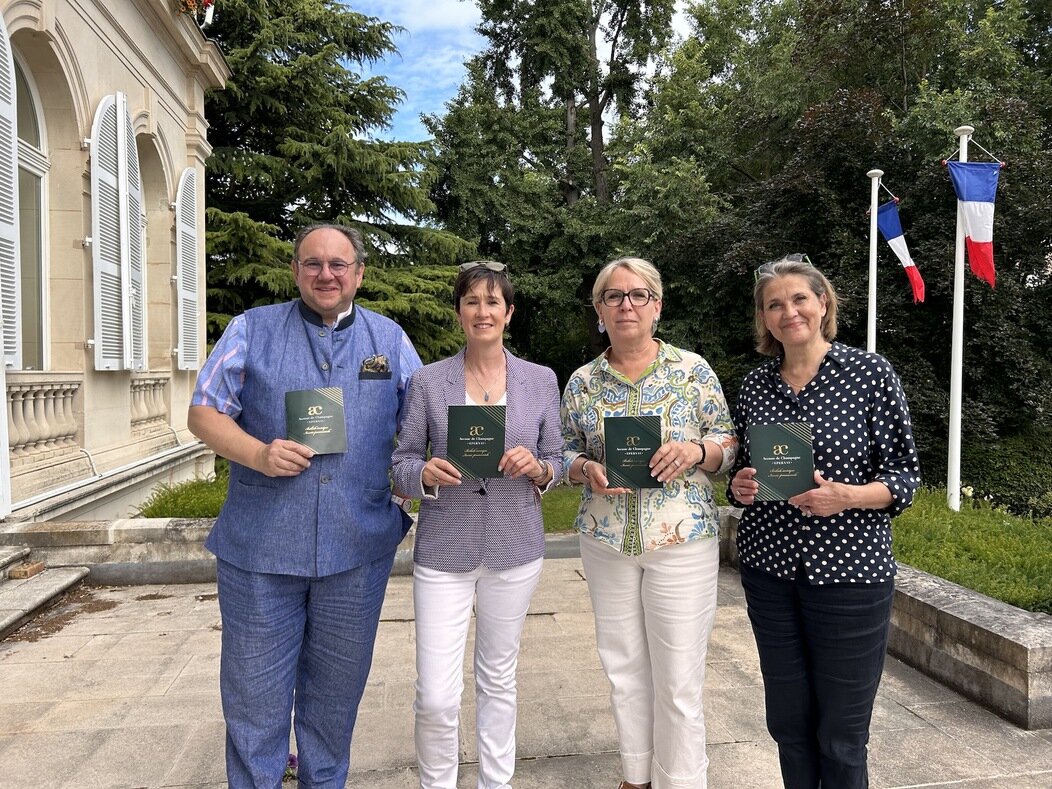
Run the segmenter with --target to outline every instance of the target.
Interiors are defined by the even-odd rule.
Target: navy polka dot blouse
[[[787,502],[757,502],[744,508],[737,539],[741,563],[789,579],[796,577],[800,565],[811,584],[884,582],[894,577],[897,568],[892,553],[890,518],[907,509],[920,482],[920,470],[906,399],[899,380],[889,362],[881,356],[833,342],[814,379],[796,395],[779,375],[781,356],[767,362],[745,376],[733,416],[741,449],[730,476],[751,464],[747,425],[802,421],[812,426],[816,468],[826,479],[860,485],[879,480],[890,489],[893,500],[886,510],[850,509],[829,517],[806,516]]]

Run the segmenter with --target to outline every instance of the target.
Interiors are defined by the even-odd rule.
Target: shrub
[[[945,490],[920,490],[913,506],[893,521],[894,548],[897,559],[911,566],[1027,610],[1052,613],[1052,519],[1036,520],[1014,515],[985,501],[964,500],[960,512],[952,512],[946,503]]]
[[[1018,515],[1030,515],[1036,518],[1052,517],[1052,462],[1048,459],[1047,448],[1052,445],[1052,429],[1032,427],[1021,433],[1004,437],[993,442],[966,448],[962,456],[962,483],[974,489],[976,498],[985,499]]]
[[[155,518],[177,517],[186,518],[216,518],[225,500],[227,491],[228,473],[217,465],[217,473],[215,477],[193,479],[172,485],[164,484],[157,487],[137,511],[138,517]]]

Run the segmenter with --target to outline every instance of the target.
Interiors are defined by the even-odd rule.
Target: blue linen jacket
[[[466,479],[458,486],[440,486],[437,498],[424,498],[421,475],[428,456],[444,457],[447,450],[447,405],[465,405],[464,350],[452,357],[423,367],[414,374],[409,386],[397,446],[392,460],[396,488],[406,495],[422,499],[415,538],[414,562],[444,572],[468,572],[482,565],[495,571],[522,565],[544,556],[543,525],[538,487],[526,477],[486,480],[486,495],[479,495],[480,482]],[[549,368],[524,361],[505,350],[507,365],[507,400],[505,450],[521,445],[552,466],[554,476],[546,491],[562,476],[562,444],[559,416],[560,394],[555,373]]]
[[[413,351],[403,360],[406,338],[401,328],[389,319],[355,305],[352,319],[343,321],[334,330],[298,301],[255,308],[245,311],[245,350],[243,380],[238,396],[241,412],[234,418],[244,430],[264,442],[287,436],[284,396],[286,391],[337,386],[343,390],[348,446],[347,453],[314,456],[308,469],[293,477],[270,477],[232,462],[227,499],[205,545],[217,557],[248,571],[314,577],[339,573],[371,562],[395,550],[408,528],[409,520],[392,500],[389,470],[398,418],[404,395],[404,381],[412,371],[401,369],[404,362],[420,364]],[[390,371],[387,376],[362,370],[364,360],[378,354],[385,355]]]

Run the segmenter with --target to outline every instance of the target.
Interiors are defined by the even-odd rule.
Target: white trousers
[[[474,661],[477,743],[479,764],[477,789],[509,789],[515,766],[516,670],[521,633],[531,598],[540,577],[544,559],[499,572],[480,567],[468,573],[447,573],[416,565],[414,571],[414,597],[416,628],[415,740],[421,789],[456,789],[459,759],[458,722],[463,686],[463,662],[474,600],[476,619]]]
[[[638,785],[651,781],[654,789],[705,789],[708,761],[705,749],[705,730],[702,695],[707,647],[715,616],[719,557],[718,540],[712,537],[666,547],[638,556],[627,556],[589,536],[581,535],[581,555],[594,612],[599,657],[612,687],[611,700],[619,738],[623,778]]]

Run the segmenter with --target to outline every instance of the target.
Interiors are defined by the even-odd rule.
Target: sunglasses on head
[[[504,263],[488,260],[476,260],[463,263],[459,267],[459,272],[463,273],[477,268],[482,268],[492,272],[506,274],[507,267]]]
[[[772,273],[775,265],[783,262],[794,263],[802,263],[808,266],[813,266],[807,254],[801,253],[791,253],[779,259],[766,262],[758,266],[754,272],[754,282],[758,282],[761,276]]]

